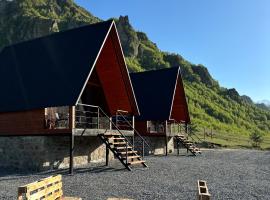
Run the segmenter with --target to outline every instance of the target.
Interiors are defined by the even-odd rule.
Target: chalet
[[[2,97],[0,101],[0,146],[0,167],[35,168],[41,168],[64,167],[69,164],[71,173],[73,165],[85,164],[91,161],[102,160],[106,157],[107,164],[110,157],[116,157],[129,169],[132,164],[145,164],[141,157],[133,150],[134,146],[128,137],[134,135],[134,116],[140,115],[130,78],[124,58],[115,23],[111,20],[81,27],[5,47],[0,54],[0,88]],[[116,116],[121,115],[121,120]]]
[[[167,154],[174,151],[174,138],[182,137],[181,133],[184,132],[187,126],[190,122],[190,118],[184,89],[181,74],[180,67],[172,67],[172,68],[150,71],[135,73],[131,73],[130,75],[140,111],[140,115],[135,118],[135,127],[138,132],[145,137],[147,137],[149,142],[152,146],[150,150],[155,154]],[[187,148],[192,149],[190,144]]]

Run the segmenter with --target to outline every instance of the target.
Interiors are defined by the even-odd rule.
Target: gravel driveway
[[[146,158],[149,168],[137,168],[130,172],[126,170],[117,162],[111,162],[109,167],[105,167],[100,164],[91,165],[76,169],[73,176],[67,175],[67,170],[43,173],[32,175],[7,175],[6,172],[0,171],[0,199],[16,199],[17,191],[18,186],[25,184],[56,173],[63,173],[64,193],[69,196],[79,196],[85,199],[104,200],[110,197],[116,197],[129,198],[138,200],[145,199],[149,200],[154,199],[168,200],[181,199],[191,200],[196,199],[197,189],[196,181],[199,179],[206,180],[212,199],[218,200],[229,199],[234,199],[238,200],[243,199],[247,200],[258,199],[270,199],[270,151],[240,150],[205,150],[202,155],[196,157],[188,156],[184,153],[179,156],[174,155],[164,156],[151,156]]]

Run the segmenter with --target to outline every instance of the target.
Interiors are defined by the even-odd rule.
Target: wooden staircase
[[[113,153],[116,158],[125,166],[125,168],[131,171],[131,166],[134,165],[141,165],[144,167],[148,167],[145,163],[141,156],[136,153],[138,152],[134,150],[132,146],[128,141],[121,133],[110,131],[111,132],[106,132],[102,134],[97,135],[103,142],[106,146],[106,148],[110,149]]]
[[[187,150],[187,152],[191,152],[195,157],[197,154],[201,154],[201,152],[200,148],[197,147],[194,142],[193,142],[186,137],[187,136],[183,134],[179,134],[173,137],[175,138],[177,143],[178,153],[179,155],[179,143],[181,143]]]

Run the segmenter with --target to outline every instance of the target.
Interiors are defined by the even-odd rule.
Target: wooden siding
[[[132,91],[123,59],[123,56],[118,55],[117,51],[121,51],[120,46],[116,47],[116,43],[114,41],[118,38],[116,38],[116,32],[111,32],[105,43],[98,60],[96,64],[96,71],[102,87],[108,105],[109,111],[111,115],[115,114],[117,110],[124,110],[130,112],[128,113],[137,114],[135,102],[131,100],[135,97],[130,97],[130,93],[132,93]]]
[[[43,109],[38,109],[34,110],[21,112],[16,112],[0,113],[0,135],[4,136],[13,135],[35,135],[54,134],[58,134],[71,132],[70,129],[45,129],[44,115],[45,110]]]
[[[178,122],[185,122],[189,123],[190,120],[189,119],[188,106],[187,108],[186,98],[183,87],[179,81],[177,81],[176,89],[175,91],[173,103],[171,114],[170,118],[175,120]]]

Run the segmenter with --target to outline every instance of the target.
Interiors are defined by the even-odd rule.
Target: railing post
[[[99,125],[100,119],[99,118],[100,110],[99,112],[99,108],[98,106],[97,117],[97,128],[98,130],[100,126]]]
[[[132,119],[132,128],[135,129],[135,118],[133,114]]]
[[[134,150],[135,144],[135,133],[133,133],[132,142],[132,146]]]
[[[109,120],[109,129],[112,130],[112,117],[110,117]]]

